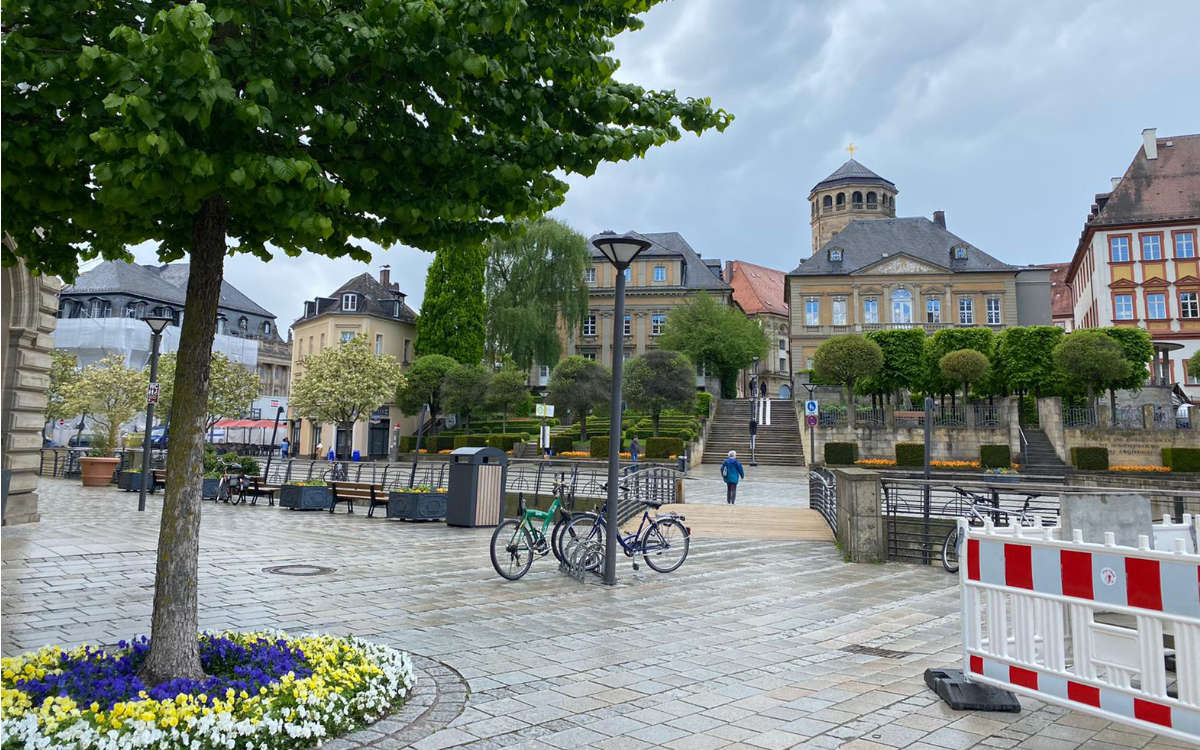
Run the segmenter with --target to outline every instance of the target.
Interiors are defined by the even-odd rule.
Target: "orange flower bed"
[[[977,461],[953,460],[931,460],[929,466],[943,468],[979,468],[981,464]]]
[[[859,459],[855,461],[855,465],[872,466],[895,466],[897,462],[893,459],[879,458],[869,458],[867,459]]]
[[[1113,465],[1109,467],[1109,471],[1120,472],[1170,472],[1172,468],[1163,466],[1141,465]]]

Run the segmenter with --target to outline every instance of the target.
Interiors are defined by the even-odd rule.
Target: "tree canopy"
[[[1188,375],[1196,379],[1200,379],[1200,351],[1196,351],[1187,362],[1187,371]]]
[[[209,430],[221,418],[236,418],[249,411],[260,390],[260,380],[252,370],[231,360],[220,352],[212,352],[211,358],[209,388],[205,412],[204,429]],[[157,375],[160,385],[160,394],[156,414],[165,419],[170,417],[174,396],[175,374],[177,363],[176,353],[170,352],[160,356]]]
[[[1009,327],[995,337],[993,362],[998,380],[1006,390],[1022,394],[1029,393],[1039,396],[1058,391],[1060,374],[1055,364],[1054,351],[1065,335],[1063,329],[1056,326]]]
[[[396,403],[403,413],[414,416],[420,415],[423,405],[428,404],[430,408],[430,418],[435,419],[441,413],[444,399],[443,389],[447,374],[460,364],[446,355],[431,354],[416,358],[405,374],[404,379],[396,394]]]
[[[499,235],[488,244],[486,280],[488,344],[493,353],[492,361],[508,356],[523,370],[536,363],[554,367],[561,355],[560,325],[569,339],[588,310],[588,291],[583,272],[592,263],[585,237],[559,221],[543,217],[535,221],[521,223],[516,233]]]
[[[1137,390],[1146,385],[1149,374],[1149,365],[1155,354],[1150,334],[1143,328],[1132,326],[1114,326],[1100,329],[1107,335],[1117,341],[1121,348],[1122,355],[1129,365],[1129,372],[1125,378],[1111,382],[1108,386],[1110,389]]]
[[[459,364],[447,372],[443,385],[443,401],[446,409],[462,417],[469,426],[472,414],[478,413],[486,407],[485,400],[493,376],[491,370],[480,364]]]
[[[322,423],[334,423],[346,430],[352,429],[353,424],[388,402],[404,379],[401,366],[393,357],[374,354],[364,335],[358,335],[349,340],[325,349],[300,361],[301,373],[293,379],[290,395],[290,404],[295,414]]]
[[[759,324],[749,318],[736,306],[722,304],[704,291],[668,314],[665,328],[659,338],[660,348],[684,353],[693,364],[710,374],[715,373],[720,379],[722,396],[729,398],[735,396],[738,372],[752,364],[755,357],[765,358],[768,347],[768,339]]]
[[[623,386],[625,399],[633,409],[650,413],[653,423],[654,436],[658,436],[660,415],[664,409],[690,410],[695,399],[695,371],[685,355],[678,352],[659,350],[652,350],[625,363],[623,367]]]
[[[417,355],[439,354],[448,356],[465,365],[476,365],[481,363],[484,353],[486,305],[483,288],[487,250],[478,245],[458,248],[442,249],[437,252],[428,272],[421,312],[417,324],[417,339],[415,348]]]
[[[506,367],[493,375],[489,384],[486,396],[486,403],[488,408],[500,411],[502,415],[502,431],[507,432],[507,418],[509,413],[519,408],[531,400],[531,395],[526,385],[527,376],[525,371],[511,367]]]
[[[878,372],[864,380],[858,387],[861,392],[880,395],[891,394],[919,387],[924,370],[924,360],[925,332],[918,328],[870,331],[864,336],[879,345],[883,354],[883,363]]]
[[[992,354],[995,336],[991,329],[982,327],[948,328],[939,330],[932,336],[926,340],[924,357],[926,362],[925,389],[931,394],[940,394],[951,393],[957,388],[958,383],[945,379],[941,374],[940,365],[941,358],[950,352],[965,349],[972,349],[990,358]]]
[[[562,359],[552,371],[549,382],[547,400],[559,410],[565,411],[580,421],[581,439],[587,440],[586,422],[588,414],[594,407],[608,403],[611,397],[611,374],[609,370],[596,362],[581,356],[575,355]]]
[[[877,343],[857,334],[847,334],[830,337],[816,349],[813,360],[814,373],[821,379],[843,385],[851,396],[852,400],[856,381],[876,374],[883,365],[883,351]],[[849,425],[854,426],[855,410],[852,402],[849,414]]]
[[[49,385],[47,393],[48,399],[45,417],[48,422],[71,418],[78,416],[78,412],[68,412],[66,408],[68,391],[71,385],[78,381],[81,374],[79,369],[78,358],[71,352],[60,349],[52,349],[51,354],[51,361]]]
[[[972,382],[978,383],[987,375],[990,369],[990,363],[987,356],[973,349],[961,349],[944,354],[938,363],[941,377],[946,381],[962,385],[964,402],[969,396],[969,389]]]
[[[117,446],[121,426],[131,420],[147,405],[147,381],[145,372],[126,367],[124,356],[120,354],[112,354],[85,367],[78,378],[65,389],[65,397],[61,408],[69,414],[83,414],[102,431],[93,439],[93,447],[100,453],[110,454]]]
[[[1086,389],[1090,400],[1098,389],[1107,388],[1110,383],[1122,381],[1129,377],[1130,363],[1125,359],[1120,343],[1101,330],[1085,329],[1075,331],[1065,337],[1054,349],[1055,364],[1068,380],[1074,381]]]

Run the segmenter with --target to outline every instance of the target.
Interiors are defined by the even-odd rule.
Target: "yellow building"
[[[416,334],[414,311],[405,304],[405,295],[399,291],[399,285],[391,281],[389,268],[385,265],[380,271],[378,281],[366,272],[354,277],[328,296],[306,301],[303,315],[292,324],[292,378],[302,375],[306,357],[359,335],[369,341],[377,355],[393,357],[406,367],[411,362]],[[355,424],[351,436],[333,424],[319,424],[307,419],[292,419],[290,441],[298,447],[300,456],[315,456],[318,443],[322,446],[322,454],[334,449],[339,457],[349,457],[356,449],[364,459],[385,457],[391,454],[394,434],[409,434],[415,429],[415,418],[402,416],[394,403],[381,404],[370,417]]]
[[[703,260],[678,232],[642,234],[651,244],[627,270],[623,335],[620,345],[625,360],[657,348],[657,337],[661,334],[670,311],[705,291],[722,304],[731,304],[732,288],[721,277],[720,260]],[[571,338],[564,342],[565,355],[581,355],[610,366],[614,349],[613,334],[614,297],[616,272],[597,249],[592,248],[592,265],[585,269],[585,280],[589,288],[589,311]],[[541,366],[534,386],[545,386],[548,381],[549,367]],[[717,391],[715,376],[709,383],[701,373],[698,378],[697,386]]]
[[[1012,325],[1050,325],[1049,269],[1007,265],[947,230],[943,211],[934,212],[933,220],[923,217],[894,217],[896,186],[852,159],[811,190],[814,252],[787,276],[787,303],[790,311],[791,361],[795,372],[811,369],[814,352],[829,336],[893,328],[923,327],[930,334],[942,328],[984,326],[998,330]]]

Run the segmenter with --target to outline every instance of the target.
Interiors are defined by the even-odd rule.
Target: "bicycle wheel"
[[[575,513],[569,514],[563,513],[556,521],[551,536],[551,544],[552,550],[557,560],[564,562],[568,559],[562,548],[563,535],[567,527],[574,518],[584,515],[591,515],[583,513]]]
[[[690,545],[690,535],[687,529],[678,519],[672,518],[659,519],[651,524],[640,541],[643,557],[647,565],[657,572],[666,573],[676,570],[685,560],[688,554]]]
[[[956,573],[959,571],[959,529],[957,524],[945,537],[942,547],[942,563],[944,568],[947,572]]]
[[[566,525],[560,535],[559,544],[559,552],[563,561],[571,562],[575,548],[582,544],[597,545],[602,549],[604,545],[604,521],[602,517],[592,513],[576,514]],[[596,566],[592,563],[588,562],[588,570]]]
[[[244,499],[244,490],[241,488],[240,483],[236,483],[230,482],[227,487],[229,502],[232,505],[240,504]]]
[[[528,530],[516,519],[506,519],[496,529],[492,536],[490,553],[493,566],[499,575],[509,580],[517,580],[527,573],[531,566],[535,551]]]

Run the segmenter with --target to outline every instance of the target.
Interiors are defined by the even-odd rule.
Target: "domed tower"
[[[812,249],[813,254],[853,220],[891,218],[895,217],[895,200],[898,190],[892,182],[878,175],[855,160],[851,158],[812,188],[809,198],[811,209]]]

